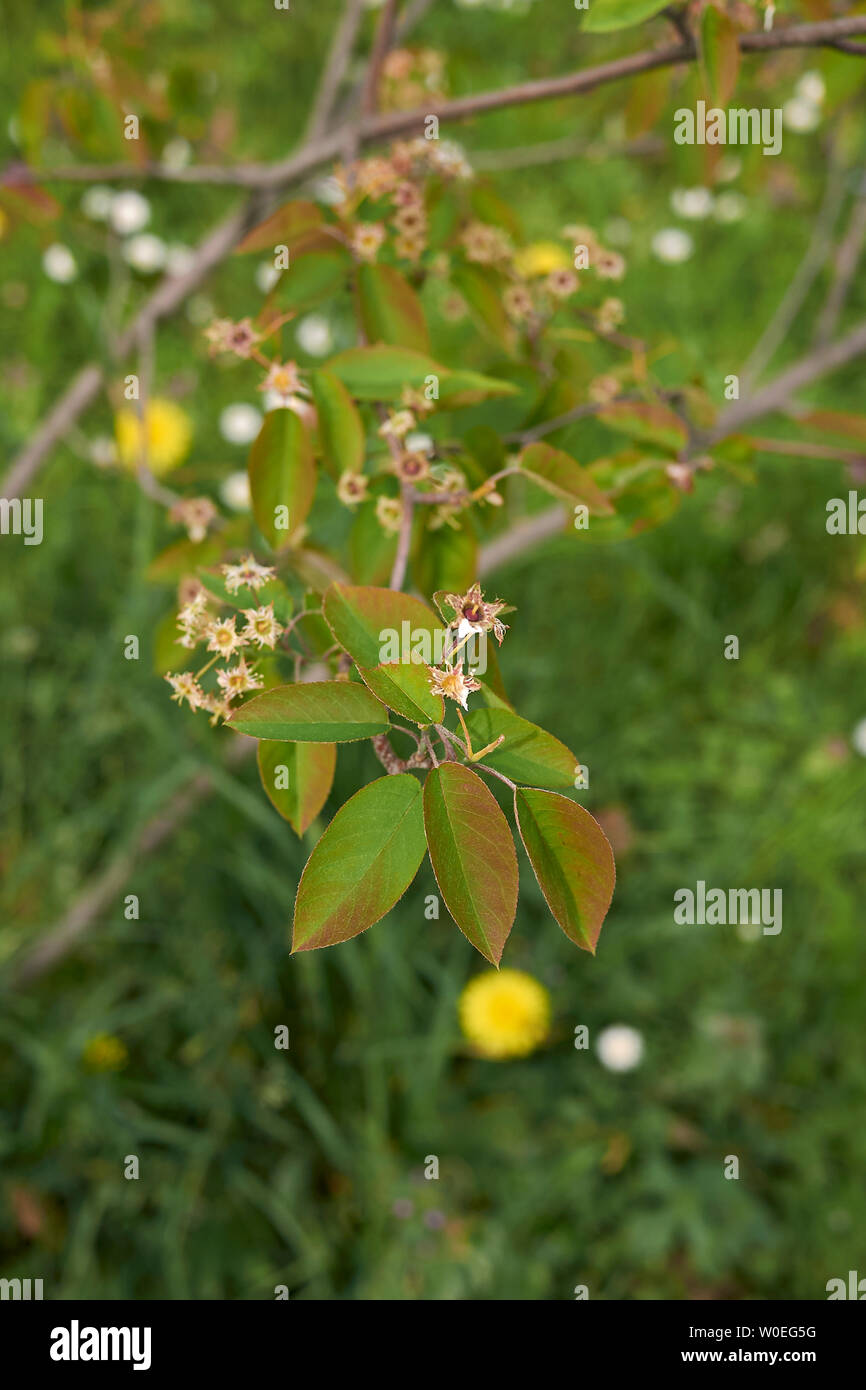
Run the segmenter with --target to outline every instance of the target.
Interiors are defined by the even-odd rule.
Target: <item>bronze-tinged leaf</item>
[[[711,104],[724,107],[729,103],[735,91],[740,64],[739,33],[734,20],[724,11],[709,3],[704,9],[700,17],[699,40],[700,67],[708,98]]]
[[[615,865],[610,844],[597,822],[583,807],[557,793],[530,788],[519,788],[515,794],[515,812],[520,833],[534,872],[551,912],[566,935],[581,948],[595,954],[598,937],[612,898],[615,881]]]
[[[574,503],[586,505],[591,513],[602,516],[611,516],[614,512],[614,507],[590,473],[567,453],[541,442],[528,445],[522,452],[520,458],[521,467],[529,477],[550,493]]]
[[[515,918],[518,893],[518,872],[514,844],[509,826],[495,798],[478,775],[462,764],[447,762],[429,772],[424,789],[424,823],[432,866],[446,907],[464,935],[479,952],[497,966]]]
[[[324,223],[322,211],[315,203],[303,200],[294,200],[281,206],[265,220],[252,228],[238,244],[235,254],[273,250],[277,245],[286,245],[291,251],[310,242],[311,238],[321,234]],[[332,241],[324,243],[333,245]]]
[[[410,773],[383,776],[360,790],[338,811],[316,846],[302,874],[295,903],[292,951],[297,952],[315,949],[351,939],[375,923],[393,907],[412,882],[424,855],[425,845],[421,785]]]
[[[257,747],[257,761],[263,787],[271,802],[282,817],[288,821],[299,836],[303,834],[322,809],[332,786],[336,762],[336,746],[332,743],[290,743],[282,741],[260,740]]]
[[[406,348],[423,353],[430,352],[429,334],[422,307],[417,295],[403,275],[393,267],[381,264],[363,264],[358,271],[358,292],[360,316],[367,341]]]

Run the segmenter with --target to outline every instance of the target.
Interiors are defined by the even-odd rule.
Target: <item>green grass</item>
[[[496,1064],[471,1058],[458,1035],[456,997],[483,964],[449,920],[426,921],[423,897],[436,889],[428,864],[403,902],[366,936],[338,948],[289,959],[288,932],[295,886],[307,852],[264,799],[253,766],[219,773],[217,790],[155,855],[139,860],[114,904],[61,966],[25,992],[5,992],[0,1027],[0,1276],[44,1278],[47,1298],[270,1298],[279,1283],[300,1299],[569,1299],[579,1283],[595,1298],[810,1298],[862,1259],[864,1162],[862,1035],[863,764],[848,740],[864,710],[866,659],[855,539],[826,536],[824,503],[849,485],[834,467],[766,459],[756,487],[714,476],[661,529],[615,546],[565,536],[496,575],[495,591],[519,607],[500,659],[517,708],[561,737],[591,769],[587,808],[627,818],[632,846],[618,853],[618,886],[596,960],[572,947],[549,916],[524,858],[518,918],[503,963],[530,971],[550,989],[555,1017],[549,1045],[527,1060]],[[151,641],[174,596],[146,581],[147,564],[174,535],[127,478],[94,470],[71,440],[39,475],[47,522],[43,546],[0,550],[4,727],[1,964],[52,922],[196,767],[213,765],[230,738],[177,711],[150,665]],[[660,268],[646,250],[653,230],[671,223],[669,188],[702,178],[695,150],[657,164],[621,160],[526,169],[497,179],[533,237],[626,213],[635,229],[626,288],[631,331],[678,339],[680,357],[716,384],[737,369],[784,290],[820,196],[821,154],[817,140],[791,151],[802,190],[796,212],[767,194],[759,155],[742,174],[751,213],[732,229],[691,225],[700,251],[685,267]],[[27,284],[27,305],[7,314],[0,380],[3,449],[10,453],[95,345],[105,261],[75,213],[75,190],[59,230],[87,268],[72,290],[49,284],[38,267],[40,235],[24,230],[8,242],[2,278]],[[298,129],[313,85],[294,48],[297,91],[269,63],[269,46],[245,11],[243,44],[210,7],[186,4],[165,36],[164,66],[214,67],[226,102],[238,97],[237,157],[280,154],[287,136],[272,114],[283,99]],[[543,3],[528,17],[438,9],[421,37],[454,50],[455,91],[561,70],[585,52]],[[181,316],[159,336],[158,380],[174,384],[196,421],[196,449],[180,480],[212,480],[243,464],[243,452],[221,441],[214,420],[229,400],[254,398],[249,382],[206,363],[196,329]],[[785,925],[780,935],[744,942],[733,927],[676,927],[672,893],[701,879],[714,886],[782,887]],[[467,146],[487,149],[599,128],[619,115],[621,92],[486,119],[465,132]],[[154,230],[192,242],[231,196],[153,187]],[[647,1048],[641,1067],[622,1077],[573,1045],[574,1028],[638,1027]],[[252,308],[252,260],[229,264],[205,291],[220,312]],[[81,1062],[86,1041],[103,1031],[121,1038],[130,1056],[121,1072],[92,1075]],[[341,749],[331,812],[374,766],[367,748]],[[822,405],[859,410],[859,369],[849,369],[813,393]],[[57,4],[15,16],[18,52],[61,15]],[[192,82],[187,126],[204,121],[211,99]],[[105,402],[81,423],[87,437],[111,427]],[[123,638],[140,635],[142,660],[123,660]],[[140,920],[124,920],[124,893],[140,897]],[[740,661],[723,659],[725,635],[740,637]],[[292,1030],[288,1054],[272,1045],[279,1024]],[[426,1156],[439,1156],[439,1182],[423,1179]],[[140,1180],[123,1179],[128,1154],[140,1157]],[[739,1181],[723,1179],[728,1154],[740,1157]],[[797,328],[782,357],[808,345]],[[303,38],[324,45],[324,23]],[[573,440],[591,453],[590,429]]]

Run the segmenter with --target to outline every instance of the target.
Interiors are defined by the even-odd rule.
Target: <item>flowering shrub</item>
[[[207,535],[211,560],[184,587],[177,642],[206,659],[167,676],[175,700],[257,740],[263,788],[299,835],[317,818],[330,792],[338,743],[367,739],[386,774],[364,786],[338,811],[311,854],[296,895],[293,949],[306,950],[348,940],[384,916],[408,888],[428,850],[443,899],[458,926],[482,954],[498,965],[517,910],[518,873],[512,833],[491,785],[506,790],[516,826],[553,916],[576,945],[593,952],[614,888],[613,854],[597,822],[566,793],[581,784],[578,759],[559,739],[521,718],[507,698],[490,638],[502,644],[511,607],[484,594],[479,581],[479,534],[497,535],[542,489],[570,506],[562,528],[622,535],[664,515],[705,460],[683,455],[690,430],[649,376],[645,346],[620,334],[626,308],[608,289],[626,273],[625,260],[582,225],[567,226],[560,241],[520,245],[512,213],[471,172],[460,150],[436,138],[400,143],[384,154],[336,168],[327,207],[296,199],[246,234],[239,252],[271,250],[276,278],[257,316],[217,319],[205,330],[211,353],[241,359],[257,372],[268,411],[247,463],[254,525],[224,524],[208,498],[181,498],[171,510],[197,546]],[[313,369],[284,358],[279,330],[299,311],[326,299],[354,319],[353,342]],[[552,440],[583,414],[596,415],[627,439],[626,449],[584,465]],[[455,322],[466,323],[466,367],[440,361],[432,345]],[[409,576],[424,599],[402,592]]]

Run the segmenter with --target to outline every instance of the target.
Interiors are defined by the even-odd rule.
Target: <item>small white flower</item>
[[[434,450],[434,442],[432,438],[429,434],[418,431],[412,431],[406,437],[404,441],[405,446],[408,452],[415,453],[420,453],[429,456],[433,454]]]
[[[798,133],[809,133],[817,128],[821,120],[820,106],[799,96],[795,96],[783,105],[783,127]]]
[[[327,319],[321,315],[309,315],[298,323],[296,331],[296,338],[299,345],[308,355],[316,357],[324,356],[330,351],[333,339],[330,325]]]
[[[113,229],[120,235],[130,235],[142,230],[150,220],[151,210],[149,201],[135,190],[128,190],[115,194],[112,200],[109,215],[109,220]]]
[[[251,443],[257,436],[262,426],[262,415],[254,406],[241,402],[226,406],[219,416],[219,428],[222,435],[228,442],[240,445]]]
[[[193,151],[190,142],[181,137],[176,137],[168,142],[162,151],[161,162],[167,169],[178,170],[185,168],[191,161]]]
[[[169,244],[166,251],[165,268],[171,276],[179,277],[187,273],[191,268],[195,259],[194,249],[180,243]]]
[[[599,1034],[596,1044],[596,1050],[603,1065],[611,1071],[624,1072],[635,1068],[641,1061],[644,1050],[643,1037],[637,1030],[627,1025],[608,1026]]]
[[[89,457],[94,465],[101,468],[109,467],[115,464],[117,460],[117,447],[114,439],[110,436],[100,435],[90,440],[88,447]]]
[[[71,282],[77,277],[78,271],[77,264],[69,248],[59,243],[54,243],[47,248],[43,254],[42,265],[45,274],[52,280],[59,284],[67,284]]]
[[[719,162],[716,171],[716,181],[719,183],[725,183],[730,182],[739,176],[742,168],[742,162],[738,157],[730,155],[725,155]]]
[[[686,232],[679,228],[665,228],[655,234],[651,243],[651,249],[656,258],[666,264],[677,264],[688,260],[693,253],[694,245],[692,237]]]
[[[94,185],[85,192],[81,201],[81,210],[85,216],[94,221],[106,221],[109,216],[115,195],[110,188],[99,185]]]
[[[729,190],[722,193],[717,197],[713,215],[716,221],[723,223],[730,223],[741,220],[745,215],[747,207],[746,199],[738,192]]]
[[[328,206],[338,205],[344,201],[345,193],[338,180],[332,176],[326,176],[315,181],[313,185],[313,196],[320,202]]]
[[[862,756],[866,757],[866,718],[862,718],[855,726],[852,732],[851,739],[852,745],[856,751]]]
[[[707,187],[698,186],[690,189],[675,189],[671,194],[670,200],[672,208],[677,215],[689,220],[702,220],[709,216],[713,209],[713,195]]]
[[[125,260],[132,268],[144,274],[154,274],[166,265],[167,251],[165,243],[160,237],[150,233],[141,233],[130,237],[123,245],[122,253]]]
[[[824,101],[826,93],[825,83],[821,74],[816,71],[809,71],[802,76],[797,84],[796,91],[797,96],[810,104],[819,105]]]
[[[265,262],[258,264],[255,273],[255,282],[257,287],[262,293],[266,294],[272,289],[279,279],[281,273],[272,262]]]
[[[246,471],[237,471],[228,475],[223,481],[220,487],[220,497],[224,504],[233,511],[250,511],[251,501],[249,479]]]

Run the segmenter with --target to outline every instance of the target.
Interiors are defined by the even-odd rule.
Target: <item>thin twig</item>
[[[834,276],[825,302],[820,313],[816,329],[815,340],[818,344],[825,344],[832,337],[852,287],[866,238],[866,175],[861,173],[848,225],[840,243],[834,261]]]
[[[374,38],[372,53],[368,64],[365,82],[361,100],[361,111],[363,116],[368,116],[375,112],[377,108],[379,87],[383,65],[391,45],[393,36],[396,11],[396,0],[384,0]]]

